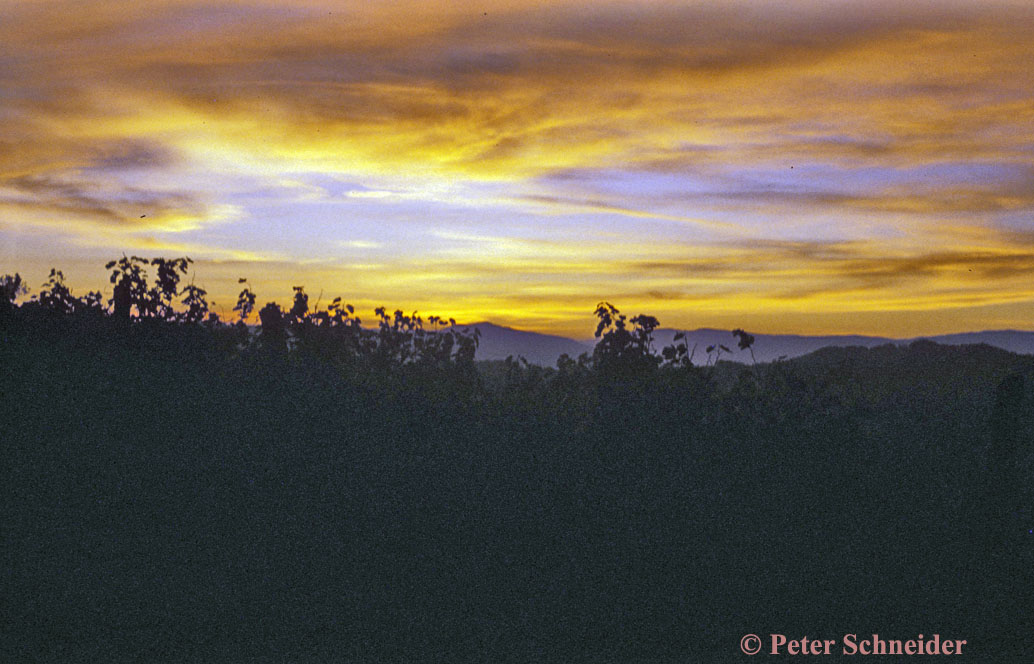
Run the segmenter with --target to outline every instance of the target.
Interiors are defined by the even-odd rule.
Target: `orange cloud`
[[[1034,187],[1029,164],[1034,145],[1033,10],[1025,3],[922,2],[910,3],[609,2],[358,3],[155,0],[136,3],[7,0],[0,30],[0,238],[5,264],[40,258],[12,248],[53,233],[54,263],[81,260],[84,250],[192,250],[232,284],[231,266],[252,264],[289,295],[289,280],[351,289],[363,301],[393,301],[574,333],[596,300],[606,297],[657,312],[674,325],[705,316],[813,325],[823,311],[857,315],[843,322],[880,333],[880,315],[895,311],[969,312],[975,328],[1034,312],[1029,279]],[[912,333],[939,332],[951,326],[948,313],[922,318],[935,328]]]

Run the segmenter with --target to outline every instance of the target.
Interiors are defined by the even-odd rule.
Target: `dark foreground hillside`
[[[243,349],[231,328],[85,316],[12,315],[0,322],[2,564],[0,568],[0,660],[7,662],[707,662],[744,661],[739,638],[748,633],[840,639],[845,632],[909,640],[921,634],[968,640],[968,661],[1031,662],[1032,566],[1031,466],[1034,435],[1034,379],[1029,359],[985,347],[944,347],[922,342],[906,348],[834,349],[773,366],[700,368],[650,361],[611,346],[550,371],[511,362],[486,382],[471,363],[348,364],[304,350]]]

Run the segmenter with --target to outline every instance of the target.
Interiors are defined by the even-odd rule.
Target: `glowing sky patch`
[[[19,271],[36,285],[54,265],[79,289],[107,287],[101,265],[122,253],[192,256],[198,277],[220,305],[232,303],[239,276],[248,276],[262,300],[288,300],[292,284],[346,299],[361,307],[388,305],[586,337],[594,303],[606,298],[630,313],[651,312],[669,327],[743,326],[766,332],[856,332],[903,336],[1034,325],[1034,68],[1034,8],[1023,2],[678,2],[295,2],[288,9],[266,2],[0,0],[0,257],[3,272]]]

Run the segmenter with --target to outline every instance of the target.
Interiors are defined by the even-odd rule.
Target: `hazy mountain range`
[[[857,335],[838,335],[820,336],[755,334],[754,357],[759,363],[801,356],[825,347],[874,347],[888,344],[907,345],[919,339],[928,339],[937,343],[949,345],[985,344],[1019,354],[1034,354],[1034,331],[998,330],[900,339]],[[558,357],[563,354],[575,357],[584,352],[591,352],[596,340],[576,340],[565,337],[518,330],[485,322],[460,326],[479,329],[481,334],[477,355],[477,360],[502,360],[508,356],[523,357],[530,363],[553,367]],[[750,364],[752,359],[749,351],[739,349],[731,331],[703,328],[685,332],[691,350],[696,345],[694,361],[703,365],[708,359],[706,349],[710,346],[724,345],[731,353],[722,352],[721,358]],[[654,347],[657,352],[672,342],[677,329],[658,329],[654,336]]]

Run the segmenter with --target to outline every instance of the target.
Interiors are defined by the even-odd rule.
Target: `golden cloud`
[[[64,231],[80,237],[65,250],[83,246],[194,248],[216,260],[281,259],[313,284],[321,275],[373,302],[378,296],[507,320],[570,321],[603,295],[655,307],[681,321],[693,310],[768,317],[834,311],[930,310],[1030,302],[1032,184],[1034,9],[1020,2],[819,3],[699,2],[509,2],[295,3],[152,0],[137,3],[6,0],[0,37],[0,234]],[[326,221],[268,222],[253,248],[234,247],[234,223],[264,210],[250,190],[297,182],[288,204],[323,202],[310,178],[314,172],[360,183],[339,196],[359,211],[380,214],[403,230],[391,238],[329,236],[325,244],[363,255],[325,271],[282,239],[307,222],[314,235]],[[510,212],[536,232],[518,233],[497,217]],[[466,216],[470,238],[457,237],[455,216]]]

